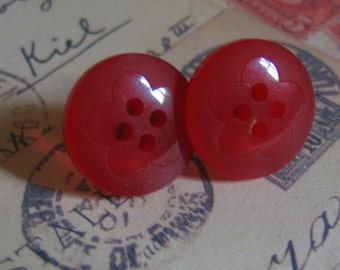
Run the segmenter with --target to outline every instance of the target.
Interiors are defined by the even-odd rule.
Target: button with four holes
[[[301,62],[287,49],[273,42],[261,40],[242,40],[223,46],[207,57],[195,72],[189,84],[185,102],[185,125],[191,143],[195,151],[206,164],[230,178],[239,179],[257,178],[268,175],[278,170],[292,160],[302,147],[311,129],[313,121],[315,106],[314,94],[312,84],[307,72]]]
[[[75,86],[70,96],[66,107],[64,121],[64,137],[68,152],[72,160],[82,174],[99,187],[115,194],[128,196],[145,194],[159,189],[173,181],[184,169],[192,156],[193,152],[185,134],[182,117],[184,96],[188,83],[181,73],[169,64],[162,60],[153,56],[138,54],[123,54],[102,61],[85,73]]]

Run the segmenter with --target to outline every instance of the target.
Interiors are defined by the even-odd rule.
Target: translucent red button
[[[188,83],[181,73],[169,64],[158,58],[140,54],[125,54],[112,57],[99,63],[86,72],[75,86],[70,96],[65,110],[64,123],[64,137],[69,155],[82,174],[99,187],[115,194],[128,196],[148,193],[159,189],[173,181],[185,168],[193,153],[184,130],[183,119],[183,108],[184,96]]]
[[[314,115],[315,105],[314,94],[311,81],[303,65],[292,53],[283,47],[273,42],[261,40],[243,40],[225,45],[207,57],[195,72],[189,84],[185,102],[185,125],[191,143],[196,153],[206,164],[230,178],[239,179],[255,178],[265,176],[277,171],[293,159],[302,147],[311,129]]]

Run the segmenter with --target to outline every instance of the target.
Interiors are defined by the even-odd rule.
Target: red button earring
[[[230,178],[239,179],[255,178],[265,176],[277,171],[293,159],[302,147],[311,129],[314,117],[315,103],[313,88],[311,81],[305,68],[295,55],[280,45],[269,41],[249,39],[239,41],[225,45],[207,57],[195,72],[189,84],[185,102],[185,125],[191,143],[196,153],[206,164]]]
[[[139,195],[151,192],[159,189],[173,181],[184,169],[192,156],[193,152],[184,130],[183,119],[183,108],[184,96],[188,83],[181,73],[169,64],[162,60],[153,56],[138,54],[124,54],[107,59],[99,63],[86,72],[75,86],[70,96],[65,110],[64,125],[64,137],[68,152],[72,160],[81,173],[100,188],[118,195]]]

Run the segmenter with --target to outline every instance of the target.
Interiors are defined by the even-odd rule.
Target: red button
[[[70,157],[81,173],[100,188],[119,195],[140,195],[157,190],[168,184],[181,174],[193,153],[185,135],[182,115],[184,96],[188,84],[185,78],[173,67],[159,58],[140,54],[125,54],[110,58],[99,63],[86,72],[75,86],[70,96],[66,107],[64,121],[64,138]]]
[[[315,107],[315,102],[312,84],[307,72],[297,57],[283,47],[275,43],[262,40],[242,40],[223,46],[206,58],[196,71],[189,84],[185,102],[185,123],[189,137],[194,149],[205,163],[228,177],[236,179],[245,179],[261,177],[275,172],[292,160],[302,147],[312,127]]]

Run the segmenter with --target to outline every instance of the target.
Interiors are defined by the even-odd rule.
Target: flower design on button
[[[161,163],[165,166],[178,157],[178,153],[170,158],[168,152],[176,142],[172,106],[172,100],[167,88],[158,86],[153,88],[145,77],[132,71],[125,71],[116,79],[112,86],[112,91],[111,100],[96,107],[88,117],[86,126],[88,134],[94,142],[103,146],[109,150],[107,160],[112,173],[120,177],[132,177],[146,168],[150,162],[156,164]]]
[[[221,151],[230,155],[230,158],[240,157],[240,155],[248,155],[254,151],[258,151],[267,157],[276,156],[281,152],[287,151],[292,142],[293,134],[293,130],[290,125],[293,119],[297,117],[303,108],[304,96],[301,87],[295,82],[281,80],[279,71],[274,63],[264,57],[251,60],[245,67],[242,73],[240,81],[229,81],[218,84],[211,93],[209,103],[210,108],[215,117],[224,123],[224,127],[221,133],[219,145]],[[278,145],[277,149],[273,148],[273,143]],[[247,150],[240,153],[240,150]]]

